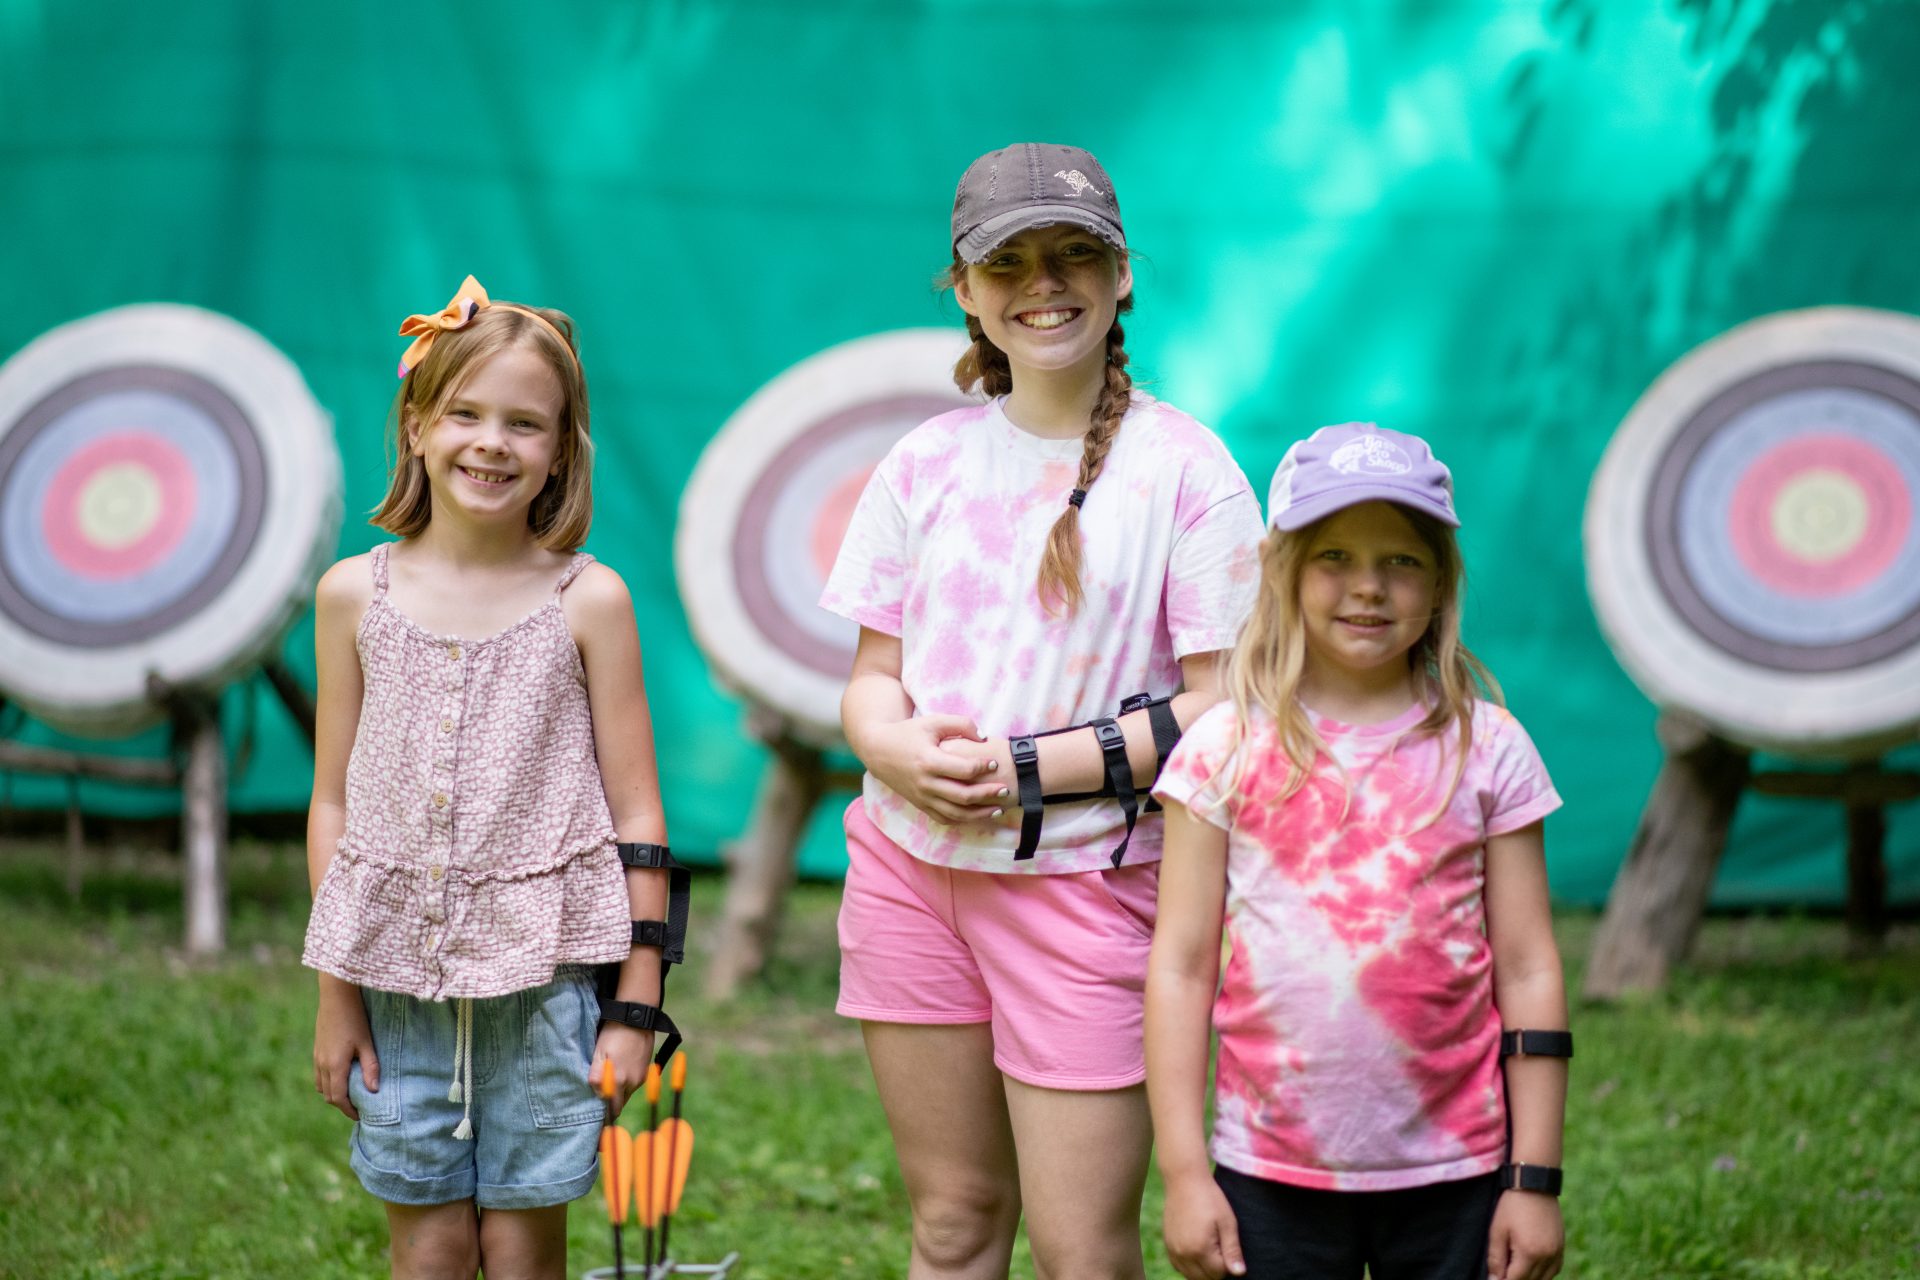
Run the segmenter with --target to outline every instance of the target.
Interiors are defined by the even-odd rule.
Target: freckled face
[[[956,297],[965,312],[978,318],[987,337],[1006,354],[1013,368],[1042,372],[1081,370],[1084,365],[1105,363],[1105,340],[1121,300],[1131,294],[1131,268],[1100,238],[1079,226],[1059,224],[1023,231],[994,250],[985,263],[968,265],[955,287]]]
[[[1374,501],[1347,508],[1327,520],[1314,535],[1300,581],[1299,598],[1310,659],[1350,675],[1367,676],[1404,668],[1407,653],[1428,629],[1435,604],[1437,573],[1434,555],[1405,516],[1389,502]]]
[[[480,518],[525,518],[527,510],[559,466],[560,423],[565,401],[564,389],[548,362],[528,346],[513,346],[491,356],[475,368],[433,423],[415,433],[411,452],[424,462],[436,512],[450,507]]]

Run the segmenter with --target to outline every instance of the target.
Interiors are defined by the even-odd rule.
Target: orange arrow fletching
[[[650,1104],[657,1104],[660,1095],[661,1085],[661,1073],[657,1064],[650,1064],[645,1082],[645,1090],[647,1098]]]
[[[621,1225],[628,1219],[633,1203],[633,1177],[637,1162],[636,1143],[632,1135],[617,1126],[609,1126],[602,1129],[600,1144],[602,1186],[611,1224]]]
[[[655,1133],[640,1133],[633,1136],[632,1143],[634,1166],[639,1172],[638,1216],[643,1227],[651,1228],[658,1225],[660,1213],[658,1205],[659,1197],[657,1190],[659,1183],[656,1171],[658,1160]]]
[[[677,1212],[688,1175],[694,1140],[693,1130],[685,1119],[668,1119],[653,1136],[652,1149],[653,1164],[652,1185],[653,1209],[655,1216]]]
[[[597,1091],[603,1099],[612,1100],[616,1095],[616,1086],[614,1066],[610,1058],[602,1060],[597,1087]]]
[[[675,1054],[671,1064],[671,1088],[677,1092],[684,1089],[687,1070],[687,1060],[683,1051]]]

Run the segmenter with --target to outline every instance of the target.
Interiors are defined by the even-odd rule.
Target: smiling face
[[[481,361],[445,403],[435,421],[412,432],[412,454],[422,460],[436,513],[456,512],[481,521],[516,520],[524,524],[533,501],[559,469],[561,425],[566,395],[547,358],[523,344],[514,344]]]
[[[1376,688],[1406,677],[1408,653],[1428,629],[1435,609],[1438,579],[1437,557],[1404,514],[1387,501],[1373,501],[1347,508],[1326,519],[1312,532],[1299,582],[1299,605],[1306,636],[1309,677],[1316,675]]]
[[[994,250],[983,263],[968,265],[955,280],[955,295],[964,311],[978,319],[987,338],[1006,355],[1014,371],[1044,374],[1081,372],[1104,363],[1106,338],[1121,300],[1131,294],[1130,266],[1094,233],[1072,224],[1056,224],[1021,232]]]

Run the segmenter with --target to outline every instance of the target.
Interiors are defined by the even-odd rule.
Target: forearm
[[[872,750],[871,729],[897,723],[912,718],[914,707],[899,677],[879,672],[856,673],[850,680],[842,696],[841,711],[843,730],[851,750],[865,765]]]
[[[317,798],[310,801],[306,838],[310,894],[316,893],[336,852],[345,828],[345,812],[343,803],[335,800]]]
[[[1150,969],[1146,991],[1145,1030],[1148,1096],[1154,1133],[1156,1156],[1163,1178],[1169,1182],[1195,1174],[1205,1175],[1210,1167],[1205,1130],[1206,1092],[1210,1043],[1210,1011],[1214,983],[1200,975],[1167,968]]]
[[[1559,1167],[1562,1163],[1564,1116],[1569,1064],[1565,1058],[1514,1056],[1504,1060],[1512,1136],[1511,1158],[1512,1162]],[[1556,955],[1553,963],[1506,981],[1496,981],[1496,1001],[1505,1030],[1560,1030],[1569,1026],[1563,981]]]
[[[622,964],[614,998],[628,1002],[659,1005],[662,995],[662,952],[654,946],[634,945]],[[664,868],[630,867],[625,869],[631,919],[635,921],[667,919],[669,872]]]

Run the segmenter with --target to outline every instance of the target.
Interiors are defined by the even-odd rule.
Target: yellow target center
[[[1817,564],[1835,560],[1853,549],[1865,533],[1870,513],[1867,494],[1852,478],[1836,470],[1813,468],[1782,486],[1771,509],[1771,530],[1778,544],[1797,559]]]
[[[133,544],[151,530],[160,516],[162,497],[160,482],[150,469],[137,462],[121,462],[102,467],[84,483],[78,498],[78,525],[86,540],[103,550],[118,550]]]

